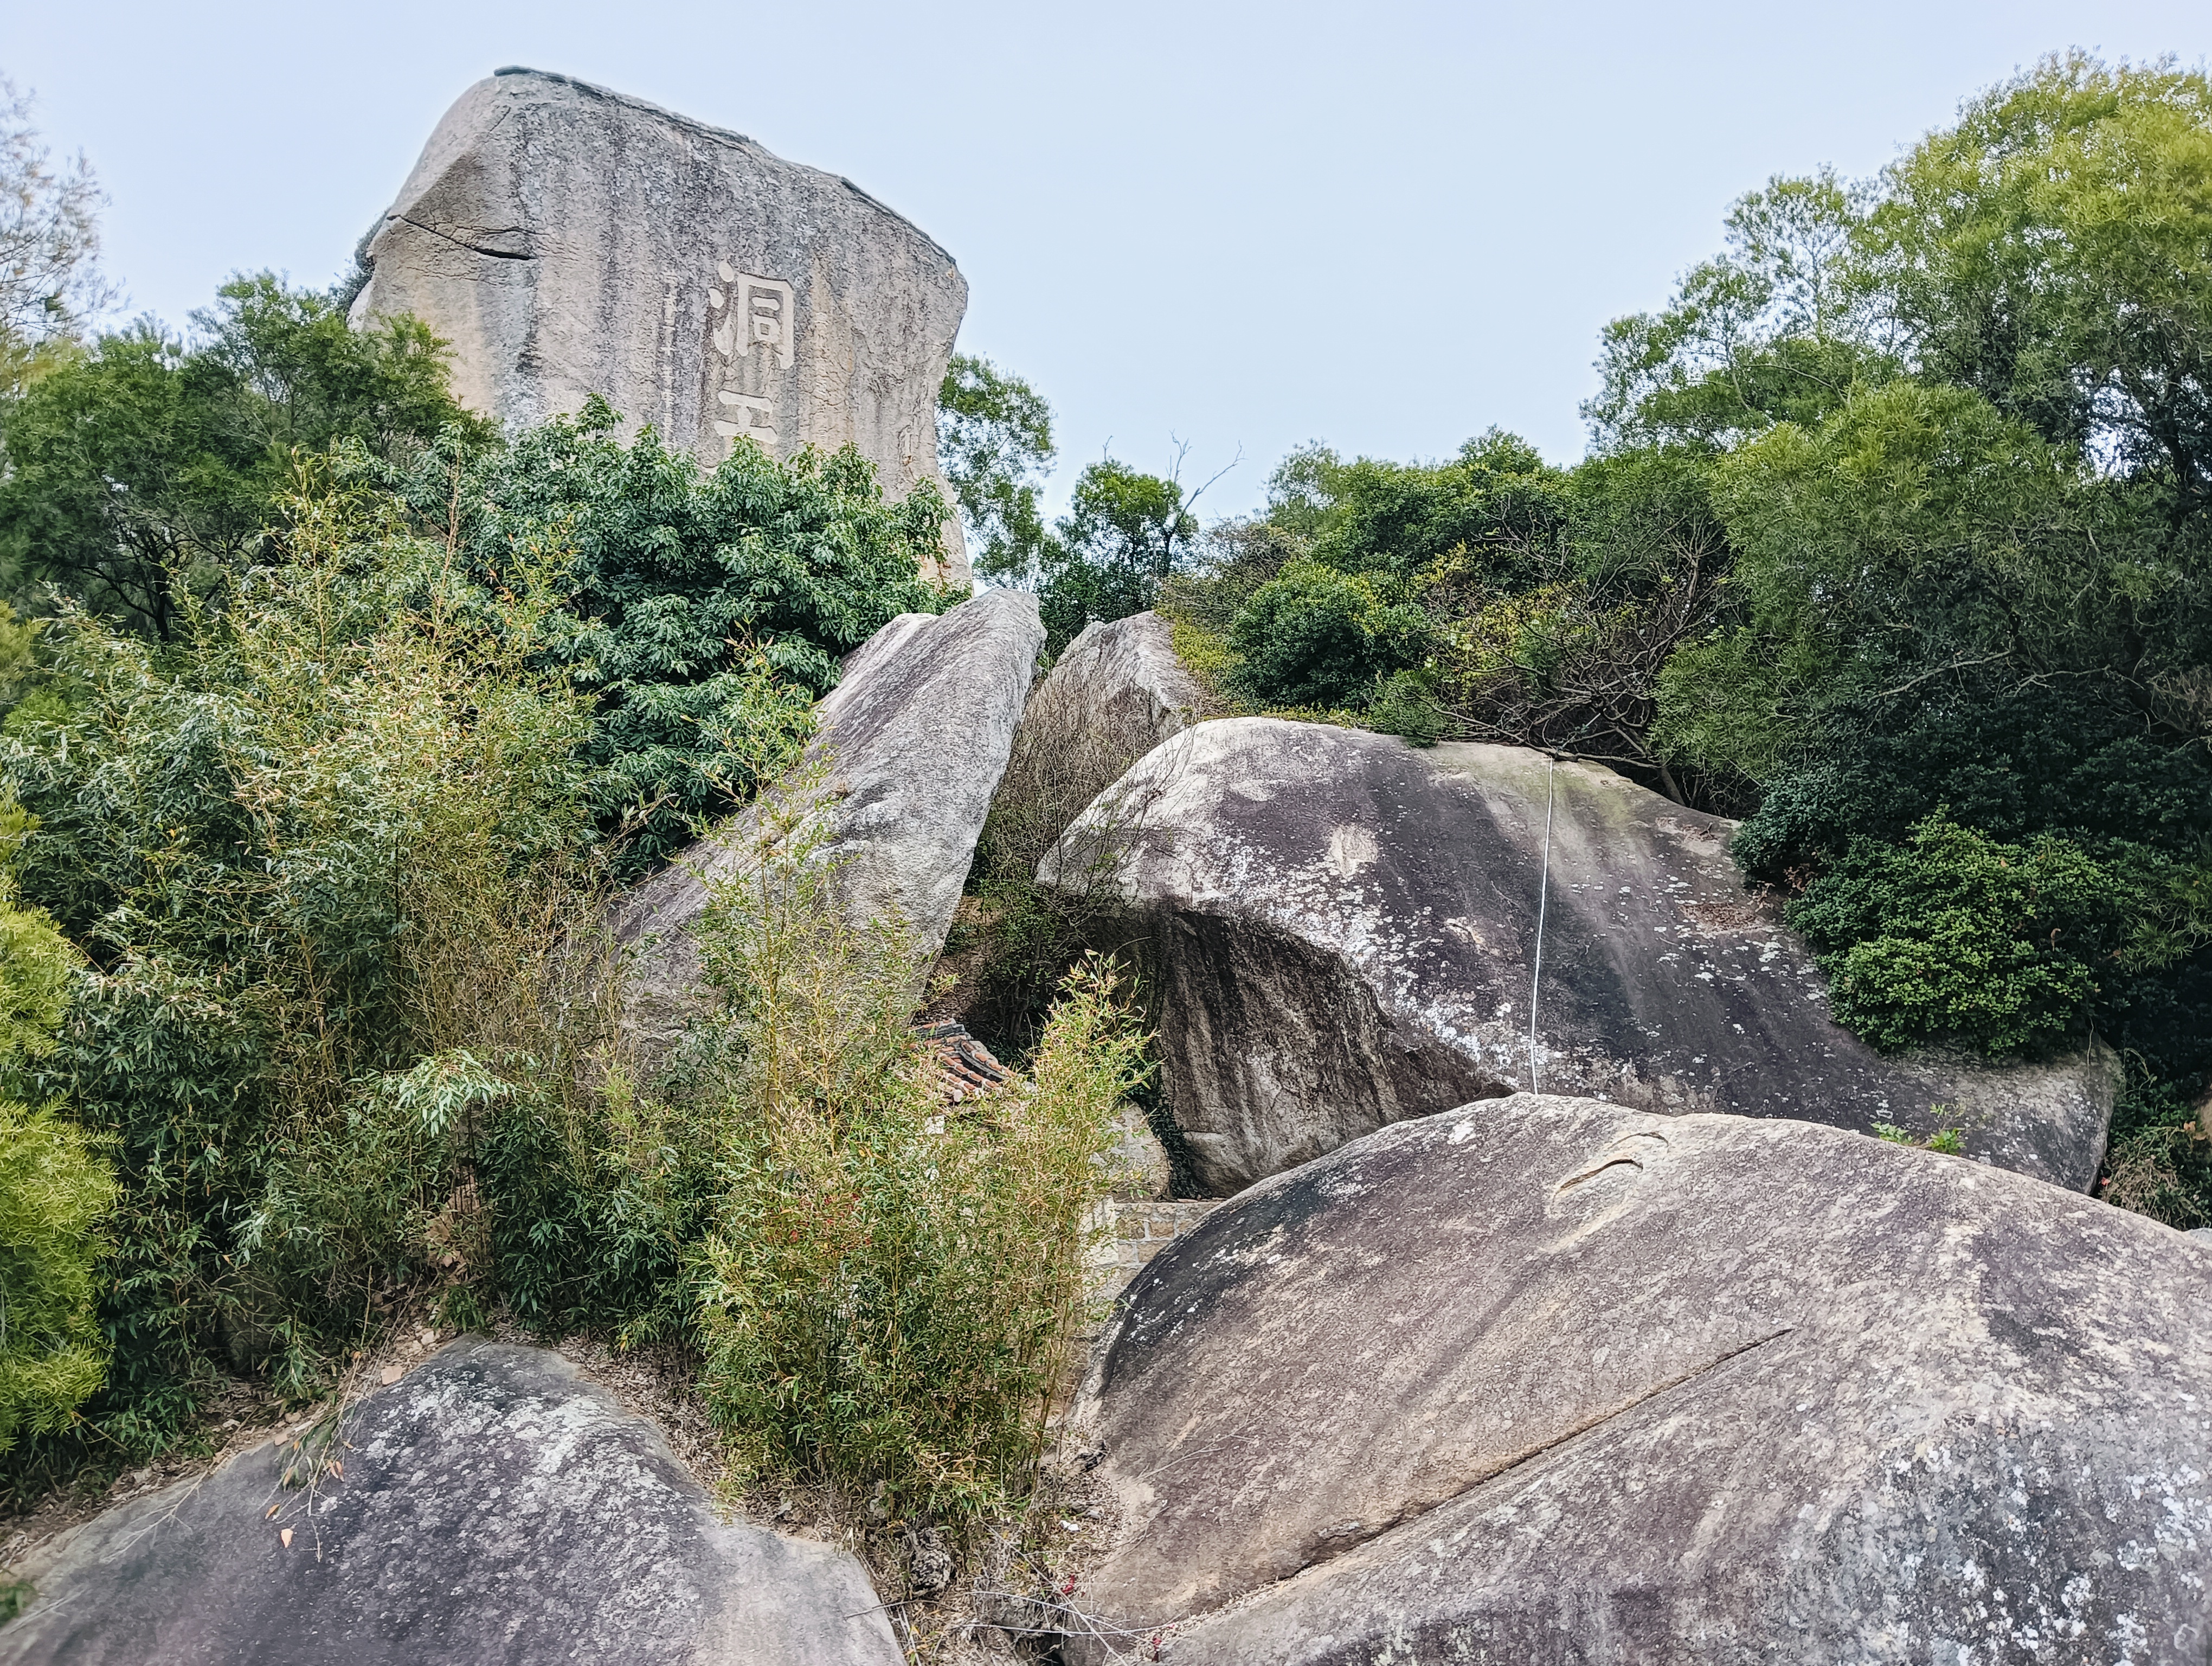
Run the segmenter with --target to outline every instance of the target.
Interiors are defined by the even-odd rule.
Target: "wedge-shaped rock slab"
[[[1206,696],[1174,651],[1169,621],[1148,611],[1115,621],[1091,623],[1063,650],[1030,700],[1030,718],[1064,731],[1080,730],[1094,750],[1139,757],[1195,722],[1206,711]]]
[[[776,456],[856,444],[891,497],[938,474],[935,405],[965,305],[967,288],[951,256],[915,227],[845,179],[781,159],[750,139],[566,76],[513,68],[470,87],[449,110],[365,247],[373,274],[352,310],[355,323],[411,312],[453,345],[454,392],[471,408],[514,425],[532,425],[603,394],[633,426],[654,425],[665,442],[714,465],[746,437]],[[964,587],[969,577],[956,520],[946,532],[951,578]]]
[[[1139,1275],[1076,1410],[1122,1511],[1117,1543],[1072,1603],[1096,1618],[1083,1660],[1175,1625],[1171,1658],[1185,1666],[1364,1666],[1371,1662],[1588,1663],[1588,1666],[1796,1666],[1797,1663],[2177,1662],[2202,1657],[2212,1624],[2212,1250],[2161,1225],[2001,1170],[1809,1124],[1696,1114],[1672,1118],[1581,1099],[1517,1094],[1385,1128],[1225,1203]]]
[[[839,686],[820,703],[808,762],[826,762],[834,793],[829,854],[839,860],[840,904],[854,921],[898,918],[925,954],[935,954],[947,933],[1028,695],[1043,633],[1033,597],[995,589],[939,616],[899,615],[847,658]],[[663,1053],[692,1012],[702,982],[702,957],[691,930],[710,902],[713,885],[743,872],[753,816],[744,812],[680,854],[666,868],[626,894],[610,916],[611,932],[626,947],[627,1011],[640,1046],[649,1056]]]
[[[1970,1155],[2085,1190],[2101,1162],[2115,1089],[2115,1061],[2105,1048],[2053,1063],[2004,1068],[1946,1054],[1884,1058],[1832,1021],[1821,974],[1770,903],[1749,893],[1726,849],[1733,823],[1685,809],[1607,770],[1512,747],[1461,743],[1419,751],[1391,737],[1267,718],[1203,723],[1166,741],[1098,798],[1063,843],[1089,885],[1101,821],[1120,826],[1115,888],[1159,962],[1164,1096],[1205,1183],[1223,1196],[1382,1125],[1490,1094],[1537,1086],[1660,1110],[1790,1116],[1862,1130],[1888,1122],[1924,1136],[1944,1115],[1959,1122]],[[1530,1008],[1541,885],[1546,893],[1532,1079]]]
[[[343,1425],[342,1471],[307,1493],[280,1485],[287,1452],[276,1444],[95,1517],[30,1570],[37,1595],[21,1619],[0,1631],[0,1661],[40,1666],[777,1666],[799,1660],[841,1666],[891,1666],[902,1658],[862,1568],[848,1553],[720,1519],[710,1499],[673,1459],[656,1431],[550,1352],[465,1338],[355,1408]]]

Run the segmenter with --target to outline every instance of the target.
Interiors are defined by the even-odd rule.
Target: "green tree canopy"
[[[1164,581],[1188,560],[1200,528],[1190,506],[1197,495],[1183,487],[1175,474],[1164,477],[1144,474],[1109,457],[1086,466],[1075,485],[1068,514],[1055,523],[1056,536],[1046,550],[1039,599],[1049,651],[1056,653],[1091,623],[1117,620],[1152,608]]]
[[[851,446],[828,455],[808,450],[783,464],[747,442],[713,470],[665,447],[649,428],[625,444],[616,413],[595,398],[576,418],[557,418],[504,446],[471,449],[447,443],[412,453],[406,469],[386,471],[422,526],[447,532],[470,574],[492,586],[535,551],[565,550],[562,617],[547,621],[547,652],[597,696],[590,745],[602,829],[623,836],[619,869],[635,873],[689,839],[694,822],[741,804],[807,733],[811,700],[836,684],[839,660],[900,611],[939,611],[954,599],[919,576],[937,553],[948,506],[927,483],[895,504],[884,502],[872,465]]]
[[[267,274],[226,283],[215,309],[197,314],[191,344],[146,322],[104,337],[44,374],[0,410],[0,576],[20,605],[50,584],[159,641],[171,640],[179,629],[179,587],[202,588],[254,557],[292,487],[297,453],[318,454],[346,440],[392,456],[453,427],[481,442],[491,430],[451,400],[442,347],[420,322],[400,318],[356,332],[331,296],[289,289]]]
[[[1860,230],[1861,260],[1924,374],[1975,390],[2051,441],[2171,486],[2183,514],[2200,511],[2212,489],[2212,81],[2167,61],[2109,66],[2078,52],[2052,58],[1966,105],[1957,125],[1930,137],[1887,171],[1881,203]]]
[[[1040,483],[1054,456],[1049,405],[1028,383],[1000,372],[987,359],[956,353],[940,391],[938,424],[939,461],[953,490],[969,536],[973,569],[984,580],[1002,584],[1035,585],[1047,560],[1052,540],[1038,505]]]

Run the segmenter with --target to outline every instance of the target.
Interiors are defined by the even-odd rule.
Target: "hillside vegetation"
[[[1734,849],[1748,874],[1779,887],[1834,981],[1838,1016],[1882,1048],[1954,1043],[2008,1057],[2078,1045],[2092,1032],[2119,1048],[2128,1071],[2106,1195],[2185,1226],[2212,1222],[2212,1130],[2195,1111],[2212,1069],[2212,85],[2170,64],[2112,68],[2079,55],[2052,59],[1978,98],[1873,181],[1777,178],[1734,205],[1723,252],[1686,273],[1667,305],[1607,328],[1587,461],[1556,469],[1510,435],[1486,432],[1439,464],[1348,459],[1317,444],[1279,465],[1264,515],[1214,529],[1199,556],[1160,572],[1152,593],[1226,698],[1250,708],[1315,708],[1425,743],[1448,737],[1517,741],[1605,763],[1683,803],[1745,818]]]
[[[294,1403],[327,1393],[403,1316],[574,1331],[681,1352],[748,1474],[807,1478],[889,1509],[971,1518],[1025,1486],[1081,1304],[1081,1256],[1116,1104],[1146,1076],[1136,1000],[1115,967],[1090,960],[1048,991],[1025,1077],[948,1124],[908,1021],[919,969],[900,933],[840,930],[811,860],[825,789],[793,770],[842,657],[894,616],[954,601],[924,581],[951,506],[930,485],[890,503],[855,451],[776,461],[748,443],[708,470],[605,406],[505,436],[453,404],[441,344],[410,320],[349,331],[345,297],[241,277],[181,334],[148,321],[100,335],[86,186],[14,146],[23,191],[57,205],[51,258],[0,298],[0,1486],[10,1505],[202,1441],[237,1383]],[[1565,469],[1493,429],[1441,462],[1386,462],[1310,446],[1279,464],[1264,514],[1201,529],[1192,486],[1107,459],[1083,471],[1068,514],[1047,526],[1037,492],[1053,445],[1045,402],[981,359],[957,358],[941,401],[945,470],[985,575],[1036,589],[1055,652],[1089,623],[1158,606],[1226,708],[1303,712],[1407,738],[1506,739],[1606,763],[1681,803],[1741,818],[1737,860],[1774,887],[1832,976],[1838,1015],[1884,1049],[1947,1043],[2009,1058],[2109,1041],[2128,1073],[2103,1195],[2180,1226],[2212,1222],[2212,88],[2200,74],[2069,56],[1986,93],[1872,182],[1778,178],[1735,205],[1723,251],[1603,337],[1589,459]],[[603,900],[719,817],[752,802],[780,831],[708,927],[715,1012],[672,1071],[635,1078],[596,930]]]

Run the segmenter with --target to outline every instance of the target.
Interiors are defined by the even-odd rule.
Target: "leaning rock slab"
[[[899,615],[847,658],[839,685],[817,708],[818,727],[803,768],[825,765],[833,793],[828,855],[840,860],[839,903],[855,921],[896,918],[925,955],[941,949],[1012,745],[1044,635],[1033,597],[994,589],[939,616]],[[690,1016],[702,981],[702,957],[691,931],[710,902],[714,886],[744,872],[755,817],[744,812],[624,896],[609,921],[613,938],[625,947],[628,1014],[641,1049],[653,1056],[665,1050]]]
[[[1512,747],[1462,743],[1417,751],[1390,737],[1264,718],[1202,723],[1154,750],[1079,818],[1039,877],[1095,888],[1101,844],[1112,844],[1112,886],[1159,960],[1164,1097],[1208,1188],[1223,1195],[1391,1122],[1530,1085],[1659,1110],[1793,1117],[1866,1131],[1884,1122],[1926,1135],[1945,1106],[1972,1155],[2080,1189],[2093,1183],[2103,1153],[2117,1073],[2108,1049],[2045,1065],[1997,1068],[1964,1056],[1881,1056],[1830,1019],[1824,981],[1802,944],[1744,884],[1726,849],[1732,823],[1683,808],[1607,770]],[[1551,849],[1533,1067],[1529,1006],[1548,818]]]
[[[1522,1094],[1393,1126],[1224,1203],[1139,1274],[1075,1413],[1121,1514],[1115,1541],[1070,1606],[1095,1618],[1076,1657],[1107,1659],[1106,1641],[1174,1630],[1170,1657],[1186,1666],[1367,1666],[1368,1662],[1571,1662],[1593,1666],[1792,1666],[1798,1663],[2178,1662],[2202,1657],[2212,1618],[2212,1253],[2165,1226],[2020,1175],[1809,1124],[1697,1114],[1673,1118],[1591,1101]]]
[[[365,248],[374,274],[352,310],[355,322],[410,312],[452,344],[454,392],[468,407],[519,427],[578,410],[592,393],[711,465],[747,436],[776,456],[856,444],[891,497],[938,475],[935,404],[966,301],[966,286],[951,256],[915,227],[844,179],[780,159],[751,140],[568,77],[516,68],[471,86],[446,115]],[[969,582],[955,522],[947,535],[953,581]]]
[[[282,1487],[285,1449],[264,1445],[211,1473],[113,1509],[70,1534],[31,1573],[37,1596],[21,1618],[0,1631],[0,1661],[43,1666],[143,1666],[143,1663],[225,1663],[225,1666],[426,1666],[586,1663],[590,1666],[778,1666],[793,1661],[890,1666],[902,1658],[862,1568],[848,1553],[720,1519],[706,1492],[679,1467],[655,1431],[549,1352],[466,1338],[355,1409],[343,1424],[342,1471],[307,1492]]]

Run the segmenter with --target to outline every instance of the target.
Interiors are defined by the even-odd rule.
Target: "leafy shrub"
[[[1366,714],[1366,725],[1378,733],[1397,734],[1418,747],[1433,746],[1448,731],[1451,719],[1437,702],[1428,680],[1413,672],[1401,670],[1393,672],[1372,700]]]
[[[79,959],[44,913],[15,904],[13,881],[0,871],[0,1453],[14,1446],[19,1432],[52,1433],[68,1426],[80,1404],[101,1385],[106,1352],[96,1321],[102,1226],[116,1191],[113,1172],[82,1133],[47,1109],[33,1110],[20,1101],[31,1068],[51,1051]],[[28,828],[20,809],[0,808],[0,843],[18,844]]]
[[[1109,970],[1094,964],[1073,976],[1038,1048],[1033,1079],[964,1106],[945,1109],[907,1024],[916,965],[896,921],[854,932],[829,903],[835,874],[822,863],[819,815],[803,801],[774,809],[755,868],[722,890],[702,937],[711,975],[727,1004],[708,1090],[720,1136],[720,1197],[702,1259],[706,1394],[743,1464],[756,1473],[800,1473],[827,1481],[847,1496],[880,1485],[887,1507],[959,1515],[987,1508],[1021,1485],[1037,1452],[1081,1300],[1088,1214],[1112,1180],[1103,1170],[1115,1104],[1135,1080],[1144,1038],[1127,1020],[1126,996]]]
[[[2002,843],[1938,816],[1919,824],[1903,848],[1869,842],[1858,845],[1788,907],[1790,921],[1805,933],[1832,978],[1838,1018],[1885,1050],[1938,1042],[1960,1042],[1998,1055],[2045,1049],[2064,1037],[2099,991],[2098,966],[2117,952],[2132,920],[2130,892],[2122,879],[2068,841],[2045,835],[2025,845]]]
[[[73,699],[49,717],[12,716],[0,766],[41,824],[21,855],[23,884],[91,952],[43,1078],[109,1146],[121,1173],[113,1280],[101,1312],[113,1368],[94,1413],[113,1446],[143,1452],[170,1439],[228,1366],[264,1368],[305,1392],[319,1357],[358,1331],[377,1284],[398,1265],[427,1269],[433,1250],[414,1232],[461,1184],[460,1128],[433,1128],[399,1086],[427,1056],[468,1047],[532,1080],[560,1080],[590,1038],[591,1004],[559,998],[574,902],[589,883],[588,700],[532,660],[562,581],[558,551],[517,550],[501,592],[469,583],[443,542],[414,538],[387,502],[342,491],[294,501],[282,560],[241,578],[221,612],[187,608],[182,641],[167,654],[67,610],[48,634]]]
[[[595,398],[575,418],[558,418],[489,451],[450,445],[417,453],[405,472],[375,471],[404,497],[420,525],[447,530],[476,582],[495,593],[531,550],[565,551],[558,618],[547,618],[542,649],[596,701],[586,756],[594,767],[593,808],[602,831],[622,839],[617,865],[624,877],[646,870],[690,838],[693,821],[732,810],[794,757],[811,730],[811,698],[835,686],[838,660],[901,611],[939,611],[955,599],[921,577],[935,570],[948,508],[926,481],[896,503],[885,502],[871,465],[854,447],[779,462],[747,443],[712,470],[662,445],[650,428],[623,445],[614,411]]]
[[[21,1432],[52,1433],[67,1427],[80,1404],[101,1386],[106,1351],[96,1320],[100,1229],[116,1192],[112,1172],[81,1133],[48,1110],[32,1110],[17,1102],[0,1099],[0,1302],[4,1302],[4,1326],[0,1326],[0,1453],[10,1449]]]
[[[1231,645],[1242,661],[1231,674],[1233,690],[1255,702],[1288,706],[1330,707],[1361,703],[1391,672],[1419,665],[1430,648],[1431,630],[1427,617],[1416,605],[1384,600],[1375,582],[1364,576],[1346,575],[1312,562],[1297,562],[1254,593],[1231,628]]]

